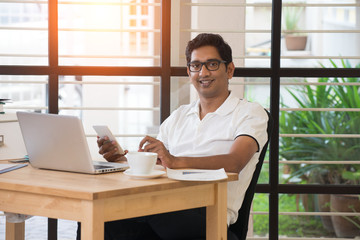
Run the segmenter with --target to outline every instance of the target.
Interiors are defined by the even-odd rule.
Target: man
[[[203,33],[188,43],[186,50],[187,72],[192,83],[198,92],[199,98],[196,102],[179,107],[161,124],[157,139],[147,136],[139,143],[139,151],[157,152],[158,156],[158,162],[165,167],[174,168],[225,169],[225,171],[239,173],[239,181],[228,183],[228,226],[236,221],[238,211],[241,206],[245,192],[251,180],[261,150],[267,140],[266,132],[268,117],[264,109],[258,104],[238,99],[228,89],[229,81],[233,76],[235,68],[232,58],[232,52],[230,47],[220,35]],[[106,239],[205,239],[206,215],[205,208],[189,210],[150,216],[127,220],[123,220],[106,223],[105,228]],[[116,149],[114,143],[109,143],[108,138],[98,139],[99,151],[108,161],[119,161],[123,156],[116,154]],[[231,231],[228,239],[232,237]]]

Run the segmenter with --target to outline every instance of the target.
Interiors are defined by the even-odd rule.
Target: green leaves
[[[298,28],[298,23],[300,19],[302,12],[304,8],[302,7],[284,7],[283,13],[284,17],[284,26],[285,30],[297,30]]]
[[[351,109],[360,108],[360,85],[349,85],[349,83],[356,83],[360,82],[359,78],[319,78],[317,83],[330,83],[327,85],[309,85],[287,89],[294,101],[298,104],[300,108],[321,108],[350,109],[344,111],[300,111],[280,112],[279,125],[280,129],[280,133],[293,134],[360,134],[360,116],[359,112],[351,111]],[[360,139],[351,137],[284,137],[280,139],[280,156],[288,160],[334,160],[338,161],[355,160],[359,159],[360,153]],[[360,172],[360,167],[356,165],[341,164],[337,165],[326,165],[306,164],[301,166],[291,164],[292,174],[289,179],[296,176],[309,181],[319,181],[325,183],[349,183],[356,184],[360,183],[360,176],[355,172]],[[315,180],[309,176],[320,168],[325,170],[326,174],[322,171],[323,180],[318,178]],[[347,61],[341,62],[343,68],[352,68],[351,64]],[[288,107],[286,103],[282,100],[281,107]],[[338,68],[334,61],[330,60],[333,67]],[[360,63],[355,67],[360,69]]]

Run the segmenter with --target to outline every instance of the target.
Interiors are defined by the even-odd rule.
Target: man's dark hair
[[[194,50],[201,47],[206,46],[212,46],[216,48],[222,60],[226,61],[226,65],[231,62],[232,62],[232,51],[230,46],[224,40],[219,34],[203,33],[201,33],[192,40],[188,42],[188,44],[185,51],[187,63],[191,62],[191,55],[193,51]]]

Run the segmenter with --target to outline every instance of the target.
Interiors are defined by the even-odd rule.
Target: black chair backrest
[[[262,166],[266,153],[273,126],[273,121],[269,112],[265,110],[267,113],[269,118],[267,128],[268,140],[261,151],[258,162],[251,181],[247,190],[246,191],[244,199],[241,207],[238,212],[238,217],[237,221],[229,226],[229,230],[235,234],[239,240],[245,240],[247,235],[249,218],[251,206],[255,191],[255,189],[261,170]]]

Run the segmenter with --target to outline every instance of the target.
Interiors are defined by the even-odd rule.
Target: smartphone
[[[110,141],[116,141],[116,145],[119,154],[123,154],[125,153],[121,146],[118,143],[116,139],[110,130],[106,125],[94,125],[93,127],[99,137],[102,138],[106,136],[108,137]]]

